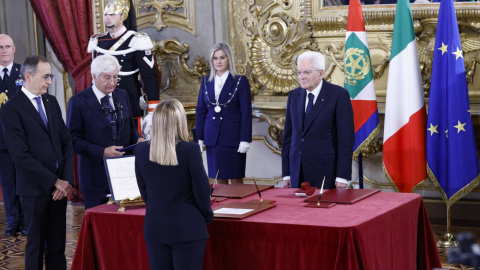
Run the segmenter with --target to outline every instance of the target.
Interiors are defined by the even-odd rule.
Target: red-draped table
[[[337,205],[328,209],[310,208],[303,207],[303,199],[293,196],[293,189],[276,188],[262,193],[264,200],[276,200],[277,207],[241,220],[215,219],[208,227],[210,236],[207,242],[203,269],[211,270],[218,269],[248,270],[265,269],[336,269],[340,270],[355,269],[387,269],[392,270],[429,269],[441,266],[427,213],[421,196],[417,194],[393,193],[381,192],[352,205]],[[144,208],[127,209],[126,212],[116,212],[118,205],[102,205],[86,211],[82,225],[71,269],[149,269],[146,246],[143,235]],[[255,195],[239,200],[226,200],[217,205],[221,205],[233,201],[246,201],[259,198]]]

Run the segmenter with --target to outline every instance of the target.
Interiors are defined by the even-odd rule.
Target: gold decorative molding
[[[147,12],[138,14],[137,18],[138,30],[148,27],[153,26],[159,31],[160,31],[166,27],[174,27],[185,31],[196,37],[195,12],[194,0],[177,0],[165,1],[155,0],[151,1],[145,0],[140,0],[139,7],[147,10]]]
[[[105,33],[106,29],[104,21],[103,13],[105,6],[105,1],[103,0],[92,0],[92,8],[94,29],[94,33]]]
[[[187,61],[189,58],[189,45],[186,43],[181,43],[175,39],[169,39],[155,42],[153,52],[154,53],[162,75],[162,81],[165,81],[165,85],[161,90],[161,95],[165,96],[174,97],[185,103],[189,103],[196,102],[200,85],[201,78],[210,73],[209,65],[203,57],[196,57],[193,61],[193,67],[188,66]]]
[[[262,121],[267,121],[269,124],[268,133],[271,138],[276,141],[280,149],[282,148],[283,134],[284,127],[285,121],[285,113],[282,109],[281,111],[264,110],[253,108],[252,116],[258,118]],[[280,150],[275,151],[276,154],[282,154]]]

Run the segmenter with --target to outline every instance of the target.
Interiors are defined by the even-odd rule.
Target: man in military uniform
[[[142,129],[149,129],[151,125],[151,115],[159,100],[159,86],[157,72],[153,56],[151,52],[153,45],[147,34],[137,32],[133,30],[128,30],[123,22],[129,17],[130,5],[130,0],[116,0],[111,2],[105,7],[104,14],[104,18],[108,33],[95,35],[91,37],[87,51],[92,54],[94,59],[97,55],[106,54],[115,56],[121,65],[121,69],[119,75],[121,79],[118,83],[118,88],[126,90],[128,93],[133,118],[138,118],[142,116],[140,105],[141,92],[140,87],[142,87],[147,96],[149,102],[148,106],[151,113],[147,114],[146,120],[142,120]],[[135,19],[133,8],[130,13],[131,20]],[[138,78],[139,72],[141,76],[141,83]],[[145,130],[141,133],[145,135]]]
[[[23,215],[19,198],[16,194],[16,174],[14,165],[7,149],[2,127],[0,123],[0,183],[2,190],[7,222],[8,226],[3,235],[7,237],[15,237],[18,232],[26,236],[23,221]],[[1,78],[0,83],[0,108],[8,99],[12,97],[21,86],[23,82],[20,72],[20,65],[13,62],[14,58],[15,48],[13,41],[9,35],[0,34],[0,74]]]

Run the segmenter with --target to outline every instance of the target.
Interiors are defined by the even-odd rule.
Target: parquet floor
[[[7,226],[4,211],[3,202],[0,202],[0,270],[6,269],[11,270],[24,269],[24,249],[26,242],[26,237],[20,236],[20,235],[15,238],[11,238],[3,237],[3,233]],[[83,205],[69,203],[67,207],[67,234],[66,253],[68,270],[70,269],[71,263],[77,242],[79,232],[84,213],[84,209]],[[444,269],[466,270],[474,269],[460,265],[448,265],[447,260],[446,249],[439,249],[440,256],[442,261],[442,265]],[[476,235],[477,242],[480,242],[480,227],[453,227],[452,232],[456,235],[463,231],[473,231]],[[436,238],[443,236],[445,234],[446,226],[442,225],[432,225],[433,230]]]

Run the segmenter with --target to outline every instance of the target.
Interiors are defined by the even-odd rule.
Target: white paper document
[[[113,196],[116,201],[121,200],[127,198],[132,199],[140,195],[135,172],[135,156],[127,156],[129,157],[115,158],[110,158],[106,159],[107,172],[109,176]]]
[[[254,211],[254,209],[250,209],[232,208],[221,208],[217,210],[212,211],[216,214],[227,214],[238,215],[242,215],[249,212]]]

